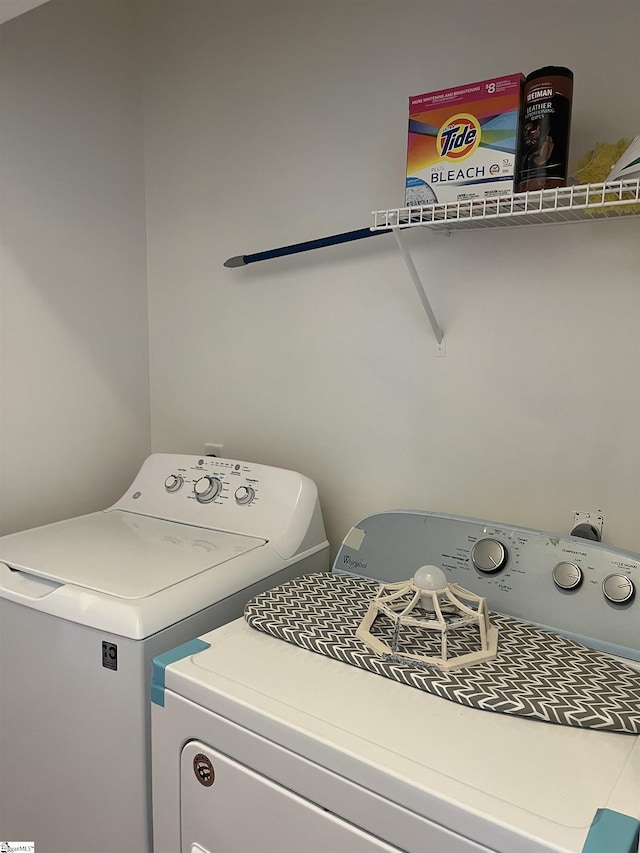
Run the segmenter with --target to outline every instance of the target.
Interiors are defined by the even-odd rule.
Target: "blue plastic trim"
[[[597,809],[581,853],[637,853],[640,836],[640,821],[627,815],[607,809]]]
[[[164,653],[153,658],[152,665],[151,694],[151,702],[163,708],[165,704],[164,698],[165,688],[165,671],[167,666],[175,662],[198,653],[210,647],[211,645],[200,639],[195,639],[171,649]]]

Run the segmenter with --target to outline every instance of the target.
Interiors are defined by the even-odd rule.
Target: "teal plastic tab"
[[[637,853],[640,836],[640,821],[627,815],[607,809],[598,809],[590,828],[581,853]]]
[[[165,705],[164,699],[165,685],[165,671],[167,666],[177,661],[198,653],[210,647],[211,645],[200,639],[194,639],[153,658],[152,665],[151,696],[151,701],[161,707]]]

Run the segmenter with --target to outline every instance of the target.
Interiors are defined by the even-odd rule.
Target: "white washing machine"
[[[151,850],[149,693],[152,657],[240,615],[247,600],[261,590],[302,573],[329,570],[328,548],[315,483],[298,473],[246,462],[156,453],[147,459],[125,495],[110,509],[0,538],[0,838],[35,842],[35,850],[46,853],[144,853]]]
[[[252,599],[241,618],[201,637],[197,646],[156,658],[152,694],[154,853],[353,853],[388,850],[428,853],[636,853],[640,823],[640,610],[640,556],[581,539],[434,513],[399,511],[370,516],[351,529],[330,573],[291,581]],[[354,637],[354,609],[367,612],[362,590],[376,590],[379,583],[409,579],[422,564],[438,564],[450,581],[486,597],[500,634],[496,660],[445,673],[375,656]]]

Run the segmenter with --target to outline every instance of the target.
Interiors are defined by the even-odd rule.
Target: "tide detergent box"
[[[514,178],[519,117],[524,79],[523,74],[513,74],[449,89],[414,96],[409,99],[409,121],[406,186],[406,206],[417,206],[438,203],[465,201],[512,194],[514,190]]]

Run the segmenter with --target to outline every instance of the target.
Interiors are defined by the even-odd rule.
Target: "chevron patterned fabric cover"
[[[245,608],[245,618],[251,627],[298,646],[461,704],[479,709],[526,717],[550,723],[638,735],[640,731],[640,672],[603,654],[563,637],[507,616],[492,614],[492,621],[499,629],[498,654],[495,660],[448,672],[404,662],[389,656],[376,656],[354,635],[378,586],[377,581],[331,574],[313,574],[287,583],[254,597]],[[419,639],[424,644],[424,631]],[[419,635],[407,640],[415,642]],[[464,647],[464,636],[459,642]]]

